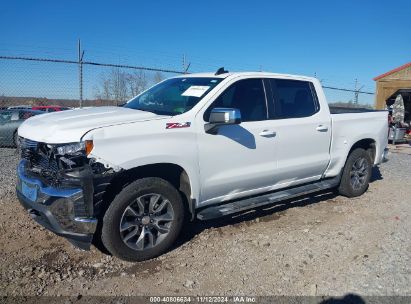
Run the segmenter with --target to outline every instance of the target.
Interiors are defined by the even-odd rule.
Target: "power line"
[[[131,69],[160,72],[178,74],[188,74],[187,69],[186,71],[182,71],[171,69],[156,68],[143,66],[135,66],[131,65],[119,64],[104,63],[92,61],[81,61],[81,65],[88,65],[108,67],[122,68]],[[42,62],[48,62],[61,63],[74,64],[79,65],[79,61],[59,59],[43,58],[32,57],[18,56],[1,56],[0,54],[0,59],[11,60],[33,61]],[[374,93],[361,90],[362,86],[360,89],[351,89],[341,88],[330,86],[324,86],[322,88],[348,92],[353,92],[357,94],[361,93],[362,94],[374,95]],[[191,65],[186,66],[186,69]]]
[[[366,94],[373,95],[375,94],[371,92],[362,91],[360,90],[356,90],[341,88],[327,86],[323,86],[323,88],[336,90],[350,92]]]
[[[97,66],[114,67],[132,69],[142,70],[149,71],[155,71],[167,73],[181,74],[185,74],[185,71],[180,71],[169,69],[154,68],[150,67],[141,66],[137,66],[118,64],[102,63],[90,61],[82,61],[82,65],[92,65]],[[62,63],[75,64],[79,65],[78,61],[58,59],[40,58],[31,57],[13,56],[0,56],[0,59],[13,60],[33,61],[46,62]]]

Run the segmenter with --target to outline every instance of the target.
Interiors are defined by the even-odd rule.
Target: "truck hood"
[[[38,115],[28,119],[19,127],[18,132],[19,136],[40,142],[44,142],[52,144],[75,142],[80,141],[82,136],[87,132],[93,129],[113,125],[143,121],[155,119],[160,119],[168,117],[159,115],[149,112],[120,107],[92,107],[94,108],[77,109]]]

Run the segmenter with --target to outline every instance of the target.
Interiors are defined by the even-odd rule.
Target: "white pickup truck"
[[[101,107],[66,111],[33,117],[22,124],[18,131],[22,156],[18,167],[17,197],[35,220],[57,234],[65,237],[80,248],[88,249],[91,243],[103,245],[110,253],[124,260],[135,261],[150,259],[167,251],[184,228],[184,218],[205,220],[236,213],[294,197],[327,189],[334,190],[348,197],[358,196],[366,192],[370,179],[372,166],[380,164],[385,158],[387,150],[387,113],[382,111],[331,114],[320,83],[316,78],[268,73],[230,73],[221,68],[217,73],[191,74],[168,79],[152,87],[126,103],[123,107]]]

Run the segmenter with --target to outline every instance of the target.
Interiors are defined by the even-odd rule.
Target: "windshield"
[[[174,78],[166,80],[153,87],[134,98],[124,105],[124,107],[151,112],[161,115],[177,115],[188,111],[192,108],[209,92],[220,82],[222,81],[222,78],[212,78],[188,77],[186,78]]]

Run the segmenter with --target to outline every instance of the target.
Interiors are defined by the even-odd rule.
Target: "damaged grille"
[[[46,144],[30,140],[24,138],[20,138],[21,157],[29,161],[29,165],[27,169],[30,174],[40,178],[44,180],[49,184],[57,187],[60,183],[58,177],[58,172],[60,168],[57,160],[51,149]]]
[[[27,174],[39,179],[43,181],[45,184],[56,187],[67,187],[72,181],[67,175],[75,171],[78,172],[85,169],[88,164],[94,174],[102,174],[111,173],[111,171],[105,168],[102,164],[91,161],[81,152],[63,156],[55,153],[56,149],[59,145],[52,145],[27,139],[19,137],[19,141],[21,150],[21,157],[28,161],[26,169]]]
[[[61,186],[63,179],[62,174],[69,170],[82,167],[87,163],[87,158],[83,155],[79,154],[67,156],[61,156],[54,153],[54,148],[47,144],[23,138],[20,138],[21,157],[28,161],[27,173],[35,177],[42,179],[46,184],[57,187],[57,186]]]

